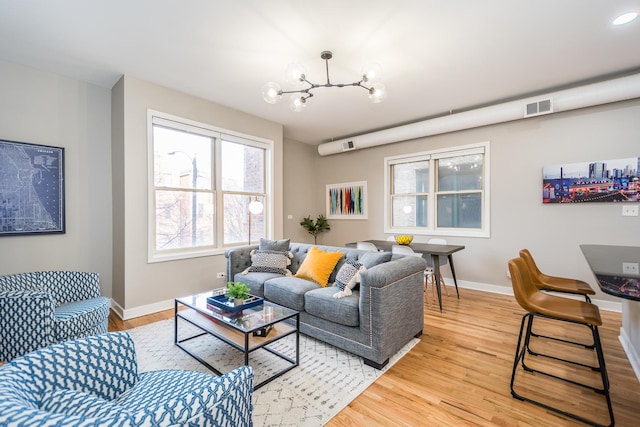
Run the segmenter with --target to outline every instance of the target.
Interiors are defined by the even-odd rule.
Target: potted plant
[[[250,290],[246,284],[239,282],[227,282],[227,289],[224,295],[231,301],[233,301],[236,306],[243,304],[245,299],[249,297],[249,292]]]
[[[308,233],[314,236],[314,244],[317,244],[317,235],[327,230],[330,230],[330,226],[326,218],[323,214],[320,214],[315,221],[311,219],[310,214],[300,222],[300,225],[308,231]]]

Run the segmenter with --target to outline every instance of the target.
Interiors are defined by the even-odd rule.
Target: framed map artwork
[[[35,234],[65,233],[64,167],[64,148],[4,140],[0,140],[0,236]]]

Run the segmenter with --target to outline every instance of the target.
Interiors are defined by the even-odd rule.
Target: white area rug
[[[382,371],[365,365],[361,358],[301,334],[300,339],[300,365],[254,392],[253,397],[253,420],[255,426],[322,426],[338,413],[420,341],[415,338],[400,350]],[[196,360],[173,344],[173,319],[163,321],[129,330],[135,344],[140,372],[161,369],[184,369],[211,372]],[[191,349],[224,373],[244,364],[243,353],[208,335],[187,342]],[[258,383],[287,363],[264,350],[257,350],[249,355],[249,363],[254,369],[254,384]],[[271,345],[274,349],[295,358],[295,336],[289,336]],[[179,335],[181,339],[193,335],[194,328],[183,321],[179,322]]]

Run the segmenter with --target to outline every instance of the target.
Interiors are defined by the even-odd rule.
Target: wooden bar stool
[[[590,389],[599,394],[604,395],[607,403],[610,426],[615,424],[612,406],[609,391],[609,381],[606,369],[598,328],[602,323],[598,307],[590,303],[552,295],[540,291],[536,286],[530,274],[524,259],[518,258],[509,261],[509,268],[515,297],[520,306],[527,311],[522,318],[521,325],[514,360],[510,386],[512,397],[529,402],[576,420],[595,426],[605,426],[578,414],[566,411],[518,393],[514,389],[516,374],[519,364],[526,372],[539,374],[584,388]],[[528,351],[534,318],[542,318],[586,326],[590,331],[594,342],[593,349],[597,355],[598,366],[593,366],[551,355]],[[560,362],[559,365],[567,365],[600,373],[602,388],[597,387],[557,375],[561,370],[554,365],[553,373],[533,368],[525,362],[526,355],[530,355],[529,359],[540,357],[552,362]],[[581,393],[566,397],[568,402],[572,402],[581,399]],[[567,344],[574,344],[570,341],[561,340]],[[559,396],[554,396],[555,401],[559,401]],[[568,353],[573,355],[573,350]]]

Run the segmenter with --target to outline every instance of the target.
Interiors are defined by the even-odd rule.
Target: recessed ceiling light
[[[614,25],[623,25],[628,23],[634,20],[638,17],[638,13],[636,12],[631,12],[620,15],[613,22]]]

